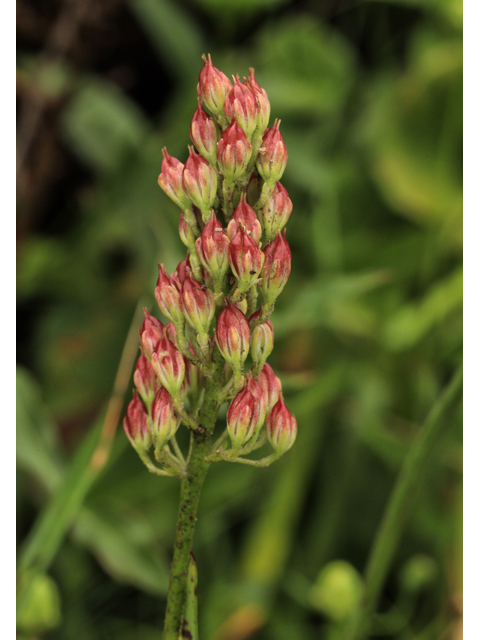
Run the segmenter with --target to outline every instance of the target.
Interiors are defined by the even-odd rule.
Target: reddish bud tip
[[[245,81],[245,85],[250,89],[255,97],[257,107],[256,112],[256,121],[257,127],[262,134],[268,125],[270,114],[270,105],[266,91],[262,88],[259,85],[255,79],[254,74],[254,68],[249,68],[249,78]]]
[[[281,455],[291,448],[296,438],[297,432],[297,425],[295,417],[289,411],[285,405],[283,397],[280,398],[273,408],[270,414],[267,416],[266,423],[267,436],[270,443],[276,452]]]
[[[253,209],[246,201],[244,192],[243,194],[242,192],[240,200],[227,227],[227,234],[230,240],[234,238],[239,228],[243,228],[246,233],[251,236],[257,246],[260,241],[262,233],[261,225]]]
[[[246,171],[252,152],[252,147],[243,130],[237,123],[235,118],[230,125],[224,131],[217,145],[217,159],[219,168],[226,179],[231,182],[239,179]]]
[[[263,424],[265,417],[265,400],[263,392],[259,384],[247,373],[245,386],[232,401],[227,413],[227,427],[233,448],[237,450],[246,443]]]
[[[215,169],[209,165],[205,159],[194,151],[193,147],[189,147],[189,157],[186,161],[182,176],[183,188],[191,200],[202,212],[209,211],[212,206],[216,196],[217,186],[217,175]]]
[[[257,324],[251,332],[251,344],[250,351],[253,361],[261,368],[272,351],[274,344],[274,333],[273,326],[270,320],[268,319],[261,324]],[[252,327],[262,314],[262,308],[250,317],[249,323]]]
[[[274,372],[271,366],[267,363],[263,367],[258,376],[257,381],[261,387],[265,395],[266,401],[266,409],[268,415],[274,406],[278,401],[282,391],[282,387],[281,382]]]
[[[179,160],[169,155],[165,147],[162,149],[163,159],[161,166],[161,172],[158,179],[158,184],[171,199],[182,209],[190,207],[191,203],[189,197],[185,192],[183,186],[182,178],[184,166]]]
[[[172,399],[166,388],[161,388],[156,394],[153,401],[151,409],[152,426],[152,430],[156,448],[161,449],[162,446],[171,439],[177,430],[180,424],[180,417],[177,412]]]
[[[262,141],[262,146],[257,157],[256,167],[260,175],[268,184],[272,184],[279,180],[283,174],[288,158],[288,152],[279,129],[280,120],[276,120],[273,126],[265,131]]]
[[[182,287],[180,300],[183,313],[186,319],[195,330],[199,336],[204,336],[207,334],[215,312],[215,303],[213,293],[193,278],[187,275]]]
[[[263,228],[268,242],[274,239],[277,231],[282,231],[286,224],[290,216],[292,209],[292,204],[287,191],[278,181],[275,185],[273,193],[259,213]]]
[[[167,274],[163,264],[159,264],[159,275],[156,288],[155,289],[155,297],[162,313],[171,321],[175,323],[183,324],[184,320],[180,305],[179,285]]]
[[[148,416],[146,409],[139,397],[137,392],[134,391],[133,397],[128,406],[124,422],[124,429],[127,436],[134,447],[148,450],[151,444],[151,438],[149,433],[147,420]]]
[[[136,387],[140,395],[148,407],[150,405],[158,388],[158,384],[152,367],[148,359],[142,354],[138,359],[136,364],[133,378]]]
[[[199,99],[198,106],[191,121],[190,132],[190,138],[199,152],[210,164],[215,165],[216,161],[216,150],[219,137],[219,130],[213,119],[209,117],[203,108]]]
[[[179,394],[185,378],[185,366],[184,359],[182,355],[165,335],[158,345],[151,358],[151,363],[155,373],[162,384],[173,397]]]
[[[140,344],[145,357],[150,358],[158,343],[163,336],[163,326],[161,322],[150,314],[145,307],[144,310],[145,319],[140,330]]]
[[[196,249],[198,257],[204,268],[214,279],[222,279],[229,267],[228,258],[228,250],[229,240],[215,214],[213,213],[209,221],[205,226],[201,233],[200,237],[196,242]]]
[[[290,248],[285,238],[285,231],[282,236],[278,231],[274,240],[266,246],[264,251],[265,259],[261,275],[262,279],[261,288],[262,294],[266,303],[270,304],[274,302],[283,289],[288,279],[291,269],[291,253]]]
[[[257,103],[253,92],[246,84],[242,84],[237,76],[234,80],[233,87],[226,97],[224,105],[224,113],[230,123],[235,119],[238,123],[250,140],[257,124]]]
[[[264,258],[263,254],[252,237],[240,226],[235,236],[230,242],[228,255],[229,263],[235,276],[242,283],[247,290],[258,278],[263,266]]]
[[[218,319],[215,332],[215,338],[218,346],[225,360],[231,365],[234,370],[239,371],[245,360],[248,354],[250,339],[250,332],[247,319],[244,314],[227,300],[225,309],[223,310]]]
[[[223,73],[213,66],[209,53],[208,60],[203,54],[204,66],[200,72],[197,90],[199,96],[203,103],[210,111],[215,116],[223,115],[223,108],[226,96],[230,92],[232,85],[229,79]]]

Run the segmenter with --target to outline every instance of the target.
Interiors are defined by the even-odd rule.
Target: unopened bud
[[[276,452],[281,455],[291,448],[296,438],[297,432],[297,425],[295,417],[289,411],[285,405],[283,397],[280,398],[273,408],[271,412],[266,419],[266,428],[268,440]]]
[[[230,240],[234,238],[240,226],[251,236],[257,245],[259,244],[262,233],[261,225],[252,207],[246,203],[244,192],[243,194],[242,192],[240,200],[227,227],[226,233]]]
[[[179,323],[181,326],[184,322],[184,318],[180,306],[180,300],[179,287],[175,281],[168,275],[163,265],[164,264],[159,264],[159,275],[156,288],[155,289],[155,297],[162,313],[171,321],[175,324]]]
[[[156,448],[161,449],[175,434],[180,424],[180,417],[177,412],[171,396],[168,392],[166,388],[161,388],[156,394],[153,401],[151,409],[152,432]]]
[[[187,276],[183,284],[181,292],[181,304],[183,313],[186,319],[189,323],[197,332],[200,337],[204,337],[207,334],[215,312],[215,303],[213,293],[190,276]]]
[[[171,199],[182,209],[191,207],[191,203],[189,198],[184,189],[182,179],[184,165],[177,159],[169,155],[165,147],[162,149],[163,159],[161,166],[161,173],[158,179],[158,184]]]
[[[256,126],[257,112],[257,105],[255,97],[253,93],[249,87],[241,83],[238,76],[234,80],[233,87],[225,99],[224,108],[224,112],[229,122],[232,122],[235,118],[249,140],[251,138]]]
[[[149,359],[163,336],[164,329],[161,322],[150,314],[146,308],[144,308],[145,319],[140,330],[140,345],[145,356]]]
[[[145,407],[139,397],[137,392],[134,390],[133,397],[128,406],[124,420],[124,429],[126,434],[134,448],[146,451],[151,447],[151,436],[148,427],[148,415]]]
[[[285,188],[280,182],[276,182],[273,193],[262,209],[260,210],[259,214],[265,234],[267,242],[273,240],[277,232],[283,230],[290,216],[292,209],[292,203]]]
[[[153,369],[148,359],[144,355],[140,355],[136,364],[133,378],[135,385],[140,395],[147,406],[149,407],[159,386]]]
[[[282,389],[281,381],[275,374],[271,366],[267,362],[258,375],[257,380],[263,391],[266,399],[266,408],[267,414],[270,413],[278,401],[281,395]]]
[[[251,342],[250,353],[254,362],[260,369],[262,368],[273,349],[274,343],[274,335],[273,326],[270,320],[268,319],[261,324],[257,324],[251,332]],[[262,309],[261,309],[251,316],[249,320],[250,326],[262,315]]]
[[[252,146],[243,130],[234,119],[230,125],[224,131],[218,143],[217,150],[217,159],[219,168],[226,180],[232,183],[242,177],[246,170],[252,153]]]
[[[276,299],[283,289],[289,277],[291,268],[291,252],[288,244],[285,238],[285,231],[283,237],[278,231],[274,240],[265,247],[264,251],[265,259],[261,275],[262,278],[261,289],[264,299],[267,304],[273,304]]]
[[[288,152],[279,129],[280,120],[276,120],[273,126],[265,131],[262,141],[262,145],[258,153],[256,164],[258,172],[265,182],[271,186],[280,179],[283,174],[288,158]]]
[[[213,66],[209,53],[208,58],[202,55],[205,64],[200,73],[197,88],[198,94],[204,104],[214,116],[223,116],[223,108],[226,96],[230,92],[232,85],[226,75]]]
[[[234,371],[239,372],[248,354],[250,339],[250,332],[247,319],[244,314],[227,300],[225,309],[223,310],[218,319],[215,331],[215,338],[218,346],[224,358],[232,367]]]
[[[256,112],[256,125],[258,129],[262,134],[268,125],[270,114],[270,105],[266,91],[262,88],[259,85],[255,79],[254,74],[254,68],[249,68],[249,78],[245,80],[245,85],[251,90],[255,98],[257,107]]]
[[[185,378],[185,365],[183,356],[176,348],[172,342],[165,336],[162,339],[157,347],[156,351],[152,354],[151,361],[152,366],[157,376],[161,383],[173,397],[178,396]]]
[[[180,216],[179,225],[179,234],[182,241],[185,246],[190,250],[195,243],[197,237],[194,231],[192,224],[188,220],[188,216],[186,217],[183,211]]]
[[[197,240],[195,245],[198,257],[206,271],[217,281],[221,280],[228,270],[229,266],[228,259],[228,250],[229,240],[215,214],[213,213],[209,221],[205,226],[201,233],[200,238]]]
[[[215,200],[217,188],[217,175],[215,169],[209,165],[205,159],[194,151],[193,147],[189,147],[189,151],[190,155],[185,164],[182,177],[184,189],[193,203],[204,213],[209,212]]]
[[[240,227],[229,246],[228,257],[229,263],[234,274],[237,278],[243,289],[247,290],[258,278],[264,262],[264,256],[254,240],[244,229]]]
[[[191,270],[188,251],[187,256],[178,264],[176,270],[172,273],[171,278],[177,286],[177,289],[180,290],[184,283],[185,279],[191,275]]]
[[[214,167],[216,163],[216,150],[219,137],[219,130],[214,120],[210,118],[203,108],[198,99],[198,106],[191,121],[190,132],[190,138],[201,155]]]
[[[234,398],[231,403],[227,413],[227,428],[232,444],[233,449],[237,450],[251,439],[256,430],[261,427],[265,418],[265,402],[261,388],[257,382],[247,373],[246,381],[243,389]]]

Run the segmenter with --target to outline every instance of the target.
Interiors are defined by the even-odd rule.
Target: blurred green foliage
[[[158,261],[172,271],[185,254],[177,233],[178,210],[156,186],[163,146],[184,161],[202,53],[211,52],[214,64],[225,72],[246,75],[251,65],[270,98],[273,117],[279,117],[290,157],[283,182],[295,206],[287,230],[293,256],[291,276],[273,316],[276,345],[270,361],[282,380],[289,407],[297,416],[299,435],[295,447],[278,464],[263,470],[220,463],[212,467],[203,491],[194,551],[198,562],[200,637],[206,640],[343,638],[342,622],[361,592],[361,574],[396,475],[420,425],[459,362],[462,346],[462,186],[461,182],[462,6],[458,0],[416,0],[293,4],[285,0],[236,2],[223,0],[129,0],[125,9],[172,84],[162,88],[161,105],[154,115],[107,76],[92,68],[76,69],[63,57],[43,67],[38,52],[20,51],[18,77],[61,103],[56,125],[61,144],[91,178],[69,198],[62,215],[78,212],[62,234],[34,228],[22,235],[18,252],[18,298],[22,309],[35,309],[29,350],[17,373],[19,546],[24,572],[41,565],[21,617],[21,633],[61,640],[159,638],[180,487],[175,480],[150,477],[120,431],[106,465],[95,477],[87,472],[95,437],[86,432],[99,428],[134,310],[141,296],[152,302]],[[445,442],[432,453],[411,519],[391,569],[374,627],[375,637],[426,640],[456,637],[455,611],[461,591],[461,407],[447,416],[451,423]],[[56,513],[63,514],[65,528],[56,542],[34,540],[37,561],[24,562],[39,517],[58,523]]]

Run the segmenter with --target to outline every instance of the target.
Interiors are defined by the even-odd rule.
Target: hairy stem
[[[199,415],[199,426],[196,431],[192,433],[192,446],[188,461],[186,474],[181,485],[180,503],[173,557],[172,561],[164,630],[164,640],[178,640],[181,629],[186,595],[186,583],[199,502],[201,489],[210,464],[206,459],[210,451],[211,445],[211,438],[215,424],[217,412],[217,402],[221,387],[222,379],[223,361],[216,345],[213,356],[214,369],[212,378],[207,382],[204,399]]]

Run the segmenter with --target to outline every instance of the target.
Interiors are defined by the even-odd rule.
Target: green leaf
[[[45,487],[51,491],[60,481],[62,470],[62,463],[58,452],[56,438],[56,429],[52,418],[42,400],[40,390],[36,382],[28,371],[21,367],[17,367],[16,380],[17,449],[17,461],[18,467],[32,474]]]
[[[63,113],[62,127],[65,138],[77,155],[83,160],[99,171],[112,171],[119,167],[126,157],[138,148],[148,132],[149,127],[139,108],[119,89],[112,84],[96,80],[86,80]]]

